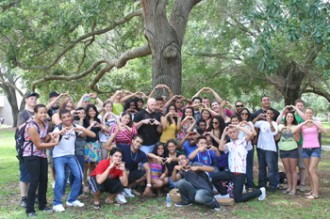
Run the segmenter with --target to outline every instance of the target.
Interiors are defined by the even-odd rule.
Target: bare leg
[[[297,177],[298,177],[296,173],[297,161],[297,159],[295,158],[289,158],[289,169],[291,177],[292,184],[291,185],[291,192],[295,194],[296,193],[297,181]]]
[[[309,169],[308,167],[311,178],[312,184],[312,192],[314,196],[318,196],[319,190],[319,179],[317,171],[318,164],[320,159],[316,157],[312,157],[310,158]]]
[[[20,181],[19,183],[21,195],[21,197],[27,197],[27,193],[28,183],[22,182]]]
[[[287,187],[287,192],[290,192],[292,189],[292,176],[290,172],[290,169],[289,158],[284,158],[283,157],[282,162],[284,166],[287,179],[288,183],[287,181],[288,189]]]
[[[313,181],[311,180],[310,169],[309,171],[310,159],[308,158],[304,158],[305,168],[307,171],[307,172],[309,179],[311,190],[311,194],[313,191]]]

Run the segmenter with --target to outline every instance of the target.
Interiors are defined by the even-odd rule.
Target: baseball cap
[[[38,98],[39,98],[40,95],[37,93],[33,91],[30,91],[26,92],[24,96],[26,97],[24,98],[28,98],[34,96]]]
[[[49,94],[49,99],[53,97],[56,97],[60,95],[60,94],[55,91],[51,91]]]

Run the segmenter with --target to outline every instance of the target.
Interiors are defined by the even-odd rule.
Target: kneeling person
[[[216,200],[213,195],[213,187],[211,183],[208,178],[207,174],[204,172],[213,172],[215,167],[207,166],[189,166],[189,162],[188,158],[184,155],[180,155],[178,158],[179,165],[175,166],[173,171],[172,176],[173,181],[179,181],[175,184],[179,190],[182,200],[183,201],[176,204],[174,204],[178,207],[190,205],[194,202],[199,204],[203,204],[210,208],[216,210],[220,210],[220,205]]]
[[[122,204],[123,203],[119,199],[118,201],[116,196],[122,192],[124,188],[128,183],[128,179],[127,174],[125,170],[125,165],[122,161],[123,153],[120,149],[116,148],[111,148],[110,155],[108,159],[101,160],[95,169],[90,175],[88,182],[94,195],[94,208],[99,210],[100,206],[100,196],[101,192],[108,192],[109,194],[105,202],[108,203],[112,203],[114,198],[116,197],[116,201]]]

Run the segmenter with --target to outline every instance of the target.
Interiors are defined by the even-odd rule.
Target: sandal
[[[94,208],[95,210],[99,210],[101,206],[100,205],[99,203],[94,203]]]
[[[296,196],[296,192],[292,191],[287,194],[294,196],[295,194]]]
[[[308,192],[303,194],[306,196],[308,196],[313,195],[312,191]]]
[[[305,197],[308,199],[317,199],[320,197],[317,195],[312,194],[308,196]]]

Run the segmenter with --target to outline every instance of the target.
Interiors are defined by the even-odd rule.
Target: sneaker
[[[56,188],[55,187],[55,182],[52,182],[52,189]]]
[[[191,203],[187,203],[182,201],[174,204],[176,205],[174,206],[179,207],[190,206],[193,204]]]
[[[120,193],[116,196],[115,201],[116,199],[117,203],[122,204],[126,204],[127,203],[127,199],[126,201],[124,194],[122,193],[124,192]]]
[[[123,192],[125,196],[125,197],[132,198],[136,196],[133,194],[131,189],[129,188],[124,188]]]
[[[26,208],[26,200],[27,198],[25,196],[21,198],[20,205],[21,207]]]
[[[40,210],[44,212],[49,212],[47,213],[53,212],[53,209],[47,206],[41,209]]]
[[[53,211],[56,212],[64,212],[65,210],[65,209],[62,204],[57,205],[53,206]]]
[[[66,205],[66,206],[73,207],[83,207],[84,205],[85,204],[79,201],[80,200],[76,200],[72,202],[68,202],[67,200]]]
[[[27,213],[28,218],[29,217],[33,217],[33,218],[37,216],[35,212],[29,212],[31,213]]]
[[[305,185],[302,185],[302,183],[299,187],[299,191],[301,192],[305,192]]]
[[[220,211],[220,207],[221,208],[219,203],[215,200],[215,203],[213,207],[213,210],[218,211]]]
[[[259,201],[261,201],[265,199],[266,197],[266,190],[263,186],[261,189],[260,187],[261,194],[258,198]]]

